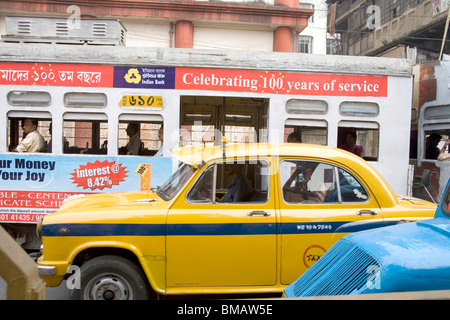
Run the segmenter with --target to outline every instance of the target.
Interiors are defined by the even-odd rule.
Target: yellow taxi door
[[[247,161],[240,164],[242,173],[252,185],[252,196],[236,202],[220,202],[228,190],[228,186],[231,182],[224,169],[227,164],[219,162],[207,166],[176,200],[167,217],[167,289],[179,287],[206,287],[272,285],[276,283],[277,257],[277,217],[274,197],[270,191],[273,180],[270,165],[270,159]]]
[[[345,235],[352,232],[384,226],[384,221],[382,213],[375,198],[351,172],[336,165],[322,161],[290,159],[281,159],[279,166],[279,177],[281,192],[280,207],[281,267],[281,283],[286,285],[291,283],[295,280],[317,261],[338,240]]]

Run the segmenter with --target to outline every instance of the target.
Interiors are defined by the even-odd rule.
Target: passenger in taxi
[[[252,189],[250,181],[243,175],[240,169],[240,166],[235,164],[225,164],[225,170],[226,174],[230,176],[233,179],[229,188],[227,192],[223,198],[217,200],[217,202],[226,202],[224,203],[233,202],[244,202],[249,201],[252,194]]]
[[[310,191],[307,186],[308,180],[304,179],[302,169],[301,167],[297,167],[297,168],[286,182],[283,187],[283,197],[286,202],[291,203],[298,203],[303,202],[308,203],[315,202],[319,203],[326,202],[326,196],[327,194],[325,190],[317,191]]]
[[[302,202],[307,196],[307,181],[303,178],[302,167],[298,166],[283,186],[283,196],[286,202]]]
[[[33,119],[28,118],[23,120],[22,126],[24,133],[26,136],[13,151],[21,153],[30,152],[38,152],[44,149],[45,145],[45,141],[41,135],[37,130],[38,124],[38,119]]]

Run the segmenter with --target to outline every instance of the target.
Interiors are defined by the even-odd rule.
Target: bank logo
[[[141,80],[141,76],[137,68],[130,68],[127,73],[124,77],[127,83],[132,83],[139,84]]]

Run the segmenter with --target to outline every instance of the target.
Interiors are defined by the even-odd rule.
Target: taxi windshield
[[[192,166],[185,163],[180,166],[176,172],[170,177],[170,179],[157,189],[157,194],[163,199],[167,201],[172,199],[182,188],[194,173],[196,169]]]

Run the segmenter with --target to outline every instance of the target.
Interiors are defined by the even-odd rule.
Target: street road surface
[[[201,296],[183,296],[167,297],[167,299],[172,300],[182,299],[183,300],[190,300],[213,299],[258,299],[273,298],[277,299],[280,298],[281,294],[260,294],[262,295],[254,294],[248,294],[246,295],[235,295],[207,296],[209,295]],[[66,284],[66,281],[64,280],[59,287],[46,287],[46,300],[70,300],[70,294]],[[0,301],[6,300],[6,290],[7,286],[5,280],[0,276]]]

